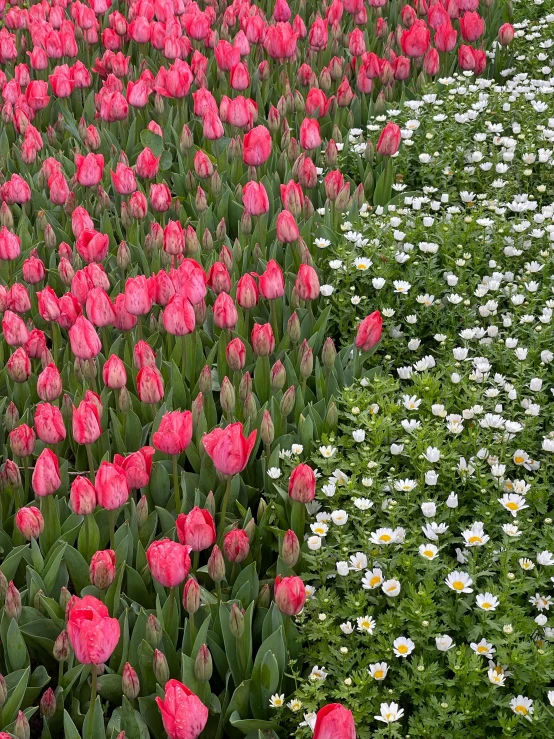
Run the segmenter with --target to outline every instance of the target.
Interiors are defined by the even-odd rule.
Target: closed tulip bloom
[[[234,302],[228,293],[224,292],[221,292],[216,299],[213,306],[213,312],[214,322],[217,327],[221,329],[234,329],[238,321],[238,312]]]
[[[45,334],[38,329],[33,329],[29,334],[28,339],[24,347],[30,358],[35,359],[40,359],[47,348]]]
[[[155,448],[164,453],[172,456],[179,455],[187,448],[191,441],[192,437],[192,412],[188,411],[175,411],[164,414],[161,420],[159,428],[152,436],[152,440]]]
[[[79,444],[92,444],[100,437],[102,432],[100,419],[98,410],[93,402],[82,401],[78,407],[73,407],[72,429],[75,441]]]
[[[95,329],[91,322],[83,316],[80,315],[68,332],[72,351],[75,356],[81,359],[91,359],[97,356],[101,350],[101,342]]]
[[[93,596],[87,595],[82,598],[75,597],[69,616],[67,624],[68,636],[77,659],[80,663],[97,665],[107,662],[117,646],[120,636],[120,626],[118,620],[109,616],[108,608],[99,600]]]
[[[97,500],[99,505],[108,510],[116,510],[127,502],[129,495],[129,489],[125,472],[123,468],[115,464],[104,461],[99,465],[95,480],[95,485]]]
[[[165,252],[171,255],[175,256],[183,253],[185,246],[185,238],[181,224],[177,221],[171,221],[164,227],[163,242],[163,247]]]
[[[332,201],[335,201],[340,191],[344,185],[344,177],[340,171],[341,170],[330,170],[324,179],[324,185],[327,198]]]
[[[96,587],[100,590],[106,590],[114,582],[116,571],[116,556],[114,550],[110,550],[98,551],[92,556],[89,569],[90,578],[92,585]]]
[[[139,489],[148,485],[152,469],[152,459],[155,452],[154,447],[146,446],[131,454],[125,457],[118,454],[114,455],[114,463],[124,469],[126,476],[129,489]]]
[[[275,340],[271,324],[268,323],[264,324],[254,324],[251,334],[251,343],[254,353],[258,356],[267,356],[273,352],[275,348]]]
[[[300,299],[307,301],[310,300],[314,300],[320,295],[320,283],[316,272],[314,268],[306,264],[301,264],[299,269],[295,283],[295,289]]]
[[[275,602],[280,611],[287,616],[296,616],[303,608],[306,601],[306,595],[305,586],[301,578],[296,576],[284,577],[278,575],[275,580],[274,591]]]
[[[147,366],[155,367],[156,359],[156,354],[147,342],[140,340],[135,345],[133,349],[133,359],[135,367],[139,370]]]
[[[514,28],[510,23],[505,23],[499,28],[498,33],[498,41],[502,46],[506,46],[510,44],[513,40],[515,35]]]
[[[60,315],[59,298],[50,286],[46,286],[43,290],[37,293],[38,306],[41,317],[48,322],[58,321]]]
[[[121,293],[116,296],[114,303],[115,318],[114,327],[121,331],[130,331],[137,323],[137,317],[128,312],[125,307],[125,293]]]
[[[275,260],[270,260],[267,264],[265,272],[259,276],[259,291],[262,296],[267,299],[272,300],[280,298],[284,295],[284,279],[282,270]]]
[[[382,131],[379,138],[376,149],[377,153],[384,156],[392,156],[398,152],[401,140],[401,132],[400,128],[396,123],[388,122]]]
[[[336,703],[323,706],[317,713],[314,730],[313,739],[356,739],[356,730],[352,712],[340,704]]]
[[[382,318],[379,311],[374,311],[361,322],[358,328],[355,343],[356,347],[364,351],[369,351],[380,340],[382,331]]]
[[[430,32],[426,24],[423,20],[418,20],[408,29],[402,31],[401,40],[401,46],[404,54],[409,57],[414,58],[423,57],[428,48],[430,43]]]
[[[53,363],[49,363],[39,375],[37,379],[37,393],[40,399],[44,401],[51,402],[59,397],[62,393],[63,388],[61,376],[57,367]]]
[[[178,537],[181,544],[190,546],[192,551],[201,551],[207,549],[215,543],[216,539],[216,530],[213,518],[209,511],[195,506],[188,514],[179,514],[177,518],[176,525]]]
[[[95,154],[91,152],[85,156],[77,154],[75,158],[76,172],[77,182],[81,185],[88,187],[96,186],[101,182],[103,174],[104,162],[104,158],[102,154]]]
[[[75,514],[80,515],[89,515],[93,513],[97,504],[97,499],[96,490],[91,481],[87,478],[79,475],[73,480],[70,491],[70,498],[71,506]]]
[[[134,172],[132,168],[127,166],[122,162],[118,162],[115,172],[110,170],[114,188],[118,194],[125,195],[130,195],[137,189],[137,185]]]
[[[13,261],[19,257],[21,250],[20,240],[18,236],[6,228],[6,226],[2,226],[0,230],[0,260],[7,261]]]
[[[254,429],[246,439],[243,435],[242,423],[238,422],[223,428],[216,428],[203,436],[202,441],[204,448],[212,460],[216,468],[221,474],[230,476],[240,473],[245,467],[255,444],[257,433]]]
[[[283,210],[278,215],[276,223],[276,234],[278,240],[284,243],[292,243],[296,242],[300,235],[297,223],[292,213],[288,210]]]
[[[460,19],[460,28],[462,36],[465,41],[473,42],[479,39],[483,34],[485,30],[485,24],[483,19],[478,12],[466,12]]]
[[[292,472],[289,480],[288,493],[290,498],[295,501],[302,503],[309,503],[315,498],[316,486],[316,478],[313,470],[308,464],[300,463]]]
[[[162,376],[159,370],[154,366],[145,366],[139,372],[136,379],[138,396],[141,401],[148,404],[157,404],[164,396],[164,384]]]
[[[128,278],[125,285],[125,308],[131,315],[138,316],[145,315],[151,310],[152,304],[152,298],[147,280],[144,275],[139,275],[133,278]]]
[[[450,22],[448,22],[440,26],[435,33],[434,38],[434,44],[438,52],[450,52],[455,48],[457,40],[457,31],[452,26]]]
[[[291,212],[296,217],[301,215],[304,202],[304,197],[301,186],[291,179],[287,184],[281,184],[280,189],[280,194],[283,206],[283,209]]]
[[[243,529],[234,529],[225,535],[223,542],[223,551],[228,561],[235,563],[240,563],[248,556],[250,547],[248,535]]]
[[[260,125],[251,129],[244,137],[243,142],[243,160],[245,164],[256,167],[265,163],[271,154],[272,141],[270,132],[264,126]]]
[[[156,212],[165,212],[170,208],[172,196],[171,197],[171,192],[165,183],[161,183],[157,184],[152,184],[150,187],[149,197],[153,208]]]
[[[183,336],[193,332],[196,325],[194,309],[189,300],[185,297],[176,293],[170,300],[163,313],[163,323],[164,327],[169,334],[177,336]]]
[[[44,443],[53,445],[63,441],[66,437],[66,430],[61,412],[59,408],[48,403],[41,403],[36,406],[34,417],[34,424],[38,438]]]
[[[206,179],[212,176],[214,171],[213,163],[203,150],[198,150],[194,157],[194,162],[193,162],[196,175],[202,179]]]
[[[245,274],[238,280],[236,291],[236,298],[237,302],[241,308],[248,310],[254,307],[258,301],[258,288],[256,282],[250,274]]]
[[[221,292],[225,292],[229,293],[232,285],[230,276],[226,266],[222,262],[218,261],[213,264],[210,269],[208,274],[207,283],[216,294],[220,294]]]
[[[43,497],[53,494],[59,489],[61,482],[58,459],[56,455],[49,449],[45,448],[36,460],[32,478],[32,486],[36,496]]]
[[[171,588],[180,585],[186,578],[189,572],[191,564],[189,553],[191,551],[191,547],[187,545],[183,545],[167,538],[161,540],[155,541],[147,548],[146,555],[147,561],[153,577],[163,586]]]
[[[86,309],[88,317],[93,325],[100,328],[112,325],[115,321],[116,315],[112,302],[106,292],[101,288],[93,288],[88,294],[86,304]]]
[[[188,687],[176,680],[172,679],[165,684],[165,696],[163,700],[157,696],[156,701],[161,713],[164,729],[170,739],[198,739],[208,721],[208,709],[202,702]]]
[[[246,349],[244,344],[240,338],[236,337],[230,341],[226,348],[226,359],[229,366],[235,372],[242,370],[244,367],[246,359]]]
[[[45,278],[46,272],[44,264],[41,259],[35,256],[30,256],[23,264],[22,270],[23,274],[23,278],[26,283],[35,285],[41,282]]]
[[[21,458],[29,456],[33,453],[36,442],[36,436],[34,430],[26,424],[22,424],[11,431],[9,435],[10,446],[14,455]]]
[[[19,509],[15,516],[15,522],[17,527],[23,536],[28,540],[32,538],[37,539],[44,530],[44,519],[39,509],[34,506],[27,506]]]
[[[104,384],[110,389],[121,389],[126,386],[127,378],[125,367],[121,359],[116,355],[112,354],[105,363],[103,368],[102,375]]]
[[[246,212],[251,216],[259,216],[269,212],[269,201],[266,189],[262,183],[252,181],[248,181],[242,191],[243,204]]]
[[[8,360],[6,368],[10,377],[14,382],[25,383],[29,379],[32,370],[30,360],[28,355],[23,347],[18,347]]]
[[[12,347],[23,346],[27,341],[29,337],[29,333],[23,320],[15,313],[7,309],[2,318],[2,330],[4,338],[7,344]]]
[[[109,237],[105,234],[100,233],[91,228],[82,231],[77,238],[76,243],[76,249],[78,253],[85,262],[89,263],[93,262],[98,263],[102,262],[107,255],[109,250]]]
[[[430,76],[434,76],[439,72],[440,68],[440,60],[438,51],[434,48],[430,48],[426,54],[424,60],[424,65],[423,65],[425,73]]]
[[[304,118],[300,127],[300,133],[299,137],[301,148],[308,150],[312,150],[320,147],[322,142],[319,123],[316,119]]]

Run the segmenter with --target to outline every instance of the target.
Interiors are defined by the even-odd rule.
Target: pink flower
[[[152,575],[162,586],[171,588],[180,585],[186,578],[190,569],[191,564],[189,554],[192,548],[188,545],[183,545],[166,538],[161,540],[155,541],[149,546],[146,552],[147,561],[151,571]]]
[[[215,428],[209,434],[205,434],[202,440],[203,445],[218,471],[225,475],[234,475],[241,472],[245,468],[255,443],[257,434],[255,429],[246,439],[243,435],[242,423],[238,422],[229,425],[225,428]]]
[[[67,628],[70,641],[78,661],[84,664],[91,664],[98,665],[107,661],[117,646],[120,635],[120,626],[118,620],[110,617],[107,607],[94,596],[88,595],[81,599],[74,596],[72,607],[68,619]]]
[[[208,718],[208,709],[197,696],[184,685],[175,679],[171,679],[166,683],[164,700],[157,696],[156,701],[161,713],[163,725],[169,739],[197,739],[206,725]]]

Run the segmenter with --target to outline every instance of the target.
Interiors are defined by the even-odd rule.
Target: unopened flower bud
[[[138,697],[140,690],[140,682],[137,673],[128,661],[124,666],[122,674],[122,691],[124,696],[131,701]]]
[[[107,590],[114,581],[116,572],[116,556],[114,550],[106,550],[102,551],[97,551],[93,556],[90,563],[90,579],[92,584],[100,590]]]
[[[185,584],[183,591],[183,606],[189,615],[193,615],[200,608],[200,587],[197,581],[193,578],[189,578]]]
[[[264,498],[260,498],[257,511],[257,517],[258,525],[261,520],[264,514],[267,509],[267,503]]]
[[[336,430],[338,423],[338,411],[336,406],[334,402],[331,402],[328,409],[325,420],[328,430]]]
[[[44,240],[45,246],[49,249],[54,249],[57,244],[56,236],[54,231],[51,225],[47,223],[44,229]]]
[[[246,398],[252,391],[252,379],[250,373],[246,372],[241,379],[239,386],[239,399],[244,402]]]
[[[0,710],[3,707],[7,699],[7,694],[8,692],[6,682],[4,677],[0,673]]]
[[[280,410],[283,417],[285,418],[291,413],[294,408],[296,399],[296,390],[294,386],[290,386],[284,393],[280,403]]]
[[[300,321],[295,311],[289,318],[287,327],[289,338],[292,344],[298,343],[300,336]]]
[[[14,724],[13,735],[19,739],[30,739],[30,726],[27,718],[23,711],[19,710],[17,717]]]
[[[210,253],[213,249],[214,244],[213,243],[213,239],[211,233],[208,228],[206,228],[203,235],[202,240],[202,250],[206,253]]]
[[[142,496],[137,504],[136,511],[137,523],[139,527],[143,526],[146,522],[148,518],[148,501],[146,496]]]
[[[267,583],[262,586],[260,590],[257,601],[257,606],[260,608],[269,608],[271,600],[271,591],[270,587]]]
[[[6,615],[10,618],[17,620],[21,617],[22,609],[21,596],[18,589],[14,585],[13,581],[10,581],[5,598],[4,608]]]
[[[233,413],[235,408],[235,391],[233,386],[228,377],[224,377],[221,383],[220,394],[220,402],[222,410],[226,413]]]
[[[217,197],[221,194],[222,190],[222,182],[219,173],[215,171],[210,180],[210,185],[213,196]]]
[[[216,544],[213,548],[208,561],[208,573],[211,579],[215,582],[221,582],[225,577],[225,564],[222,553],[218,546]]]
[[[299,367],[300,374],[302,378],[306,378],[310,377],[313,371],[313,349],[306,344],[306,346],[301,356]]]
[[[205,365],[200,374],[199,382],[199,386],[200,392],[204,395],[211,393],[212,389],[212,379],[210,366]]]
[[[126,270],[129,266],[131,262],[131,255],[130,250],[128,245],[125,241],[121,241],[118,247],[117,254],[117,264],[120,270]]]
[[[67,587],[63,586],[60,590],[60,595],[58,601],[61,608],[65,612],[68,604],[72,597],[70,592]]]
[[[283,539],[281,553],[281,557],[288,567],[294,567],[298,560],[300,552],[300,546],[299,541],[294,531],[289,529],[286,533]]]
[[[162,628],[159,621],[154,614],[149,614],[146,625],[146,640],[151,647],[156,647],[160,644],[163,635]]]
[[[120,412],[124,414],[128,413],[131,407],[131,399],[130,394],[126,387],[122,387],[119,391],[117,395],[117,404]]]
[[[153,658],[153,669],[156,680],[161,686],[163,688],[169,679],[169,669],[166,657],[160,650],[156,649],[155,648]]]
[[[275,392],[282,390],[286,381],[286,371],[284,366],[281,360],[277,360],[271,369],[270,375],[271,389]]]
[[[274,436],[274,425],[271,416],[267,410],[265,410],[263,416],[260,431],[261,437],[264,444],[269,445],[273,444]]]
[[[216,239],[220,242],[224,240],[226,236],[226,225],[225,220],[223,217],[218,224],[218,225],[216,229]]]
[[[71,649],[68,635],[67,631],[63,630],[58,636],[54,642],[53,653],[54,658],[59,662],[67,661],[70,654],[70,649]]]
[[[235,638],[240,638],[244,631],[245,625],[244,620],[244,616],[240,608],[233,602],[229,618],[229,627],[231,632]]]
[[[18,426],[19,422],[20,415],[16,405],[11,401],[6,409],[5,418],[5,426],[7,431],[10,432],[14,430]]]
[[[189,150],[193,146],[194,142],[192,134],[189,127],[185,124],[183,127],[180,139],[180,144],[181,152],[184,153]]]
[[[250,543],[253,541],[256,529],[256,524],[253,518],[251,518],[245,526],[244,529]]]
[[[326,340],[323,346],[322,353],[322,360],[325,367],[329,369],[333,367],[336,359],[337,352],[332,338],[330,337],[326,339]]]
[[[213,672],[213,666],[211,654],[206,644],[202,644],[196,657],[194,669],[194,673],[197,680],[201,682],[209,682]]]
[[[8,588],[8,582],[3,572],[0,569],[0,605],[3,606],[5,598]]]
[[[54,692],[51,688],[48,688],[43,695],[40,701],[40,710],[41,714],[47,721],[52,718],[56,710],[56,698]]]
[[[255,421],[257,414],[257,410],[256,401],[252,393],[249,393],[244,401],[243,408],[244,419],[246,420]]]

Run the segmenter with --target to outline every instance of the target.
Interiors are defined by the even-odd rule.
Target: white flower
[[[445,652],[449,650],[455,646],[452,638],[448,635],[440,635],[435,638],[436,646],[439,651]]]
[[[438,554],[438,548],[433,544],[422,544],[419,548],[419,553],[424,559],[432,560],[436,558]]]
[[[401,589],[401,585],[399,581],[395,579],[384,581],[381,588],[385,595],[391,597],[395,597],[399,595]]]
[[[393,529],[387,528],[380,528],[370,534],[370,539],[373,544],[380,545],[388,545],[396,543],[395,533]]]
[[[429,502],[425,502],[420,505],[421,510],[424,516],[428,518],[433,518],[436,514],[436,504],[430,500]]]
[[[358,631],[364,633],[373,634],[376,624],[375,620],[371,616],[367,615],[362,617],[357,618],[357,623]]]
[[[397,703],[392,702],[389,704],[385,703],[381,703],[380,708],[380,715],[373,716],[376,720],[389,724],[399,720],[404,714],[404,710],[399,707]]]
[[[350,570],[360,571],[367,568],[368,562],[367,557],[363,552],[358,552],[355,554],[350,556],[349,560],[350,562]]]
[[[388,672],[389,666],[387,662],[378,662],[369,665],[368,671],[371,677],[379,681],[384,680]]]
[[[504,687],[506,678],[505,674],[502,672],[498,672],[496,669],[492,668],[487,671],[487,675],[490,682],[494,685],[500,687]]]
[[[499,604],[499,601],[497,597],[488,592],[483,593],[485,594],[477,594],[476,599],[477,606],[483,610],[490,611],[495,611]]]
[[[490,537],[484,533],[483,524],[482,522],[476,522],[472,524],[471,528],[462,532],[462,534],[465,540],[465,546],[469,547],[484,546],[490,539]]]
[[[543,566],[550,566],[554,565],[554,554],[547,550],[540,552],[537,556],[537,563]]]
[[[496,651],[493,645],[489,643],[484,638],[478,643],[472,642],[470,645],[471,649],[477,654],[484,657],[491,658]]]
[[[269,704],[271,708],[281,708],[284,704],[285,697],[284,694],[275,694],[270,697],[270,702]]]
[[[440,450],[436,447],[428,446],[424,456],[427,461],[431,463],[435,463],[439,461],[441,456]]]
[[[415,648],[415,643],[409,638],[403,637],[399,637],[394,640],[393,645],[393,649],[394,653],[397,657],[401,657],[405,658],[411,654]]]
[[[287,703],[287,707],[293,712],[295,712],[299,711],[302,707],[302,702],[297,699],[293,699]]]
[[[350,621],[348,621],[339,625],[342,632],[346,635],[349,635],[353,633],[354,629]]]
[[[320,549],[322,545],[322,540],[320,536],[315,535],[308,537],[307,542],[308,548],[312,551],[316,551]]]
[[[382,570],[377,568],[372,569],[374,570],[368,570],[362,579],[362,588],[367,590],[371,590],[376,588],[380,586],[384,580]]]
[[[344,561],[340,561],[336,562],[336,569],[338,574],[342,576],[346,576],[349,574],[350,570],[349,565],[348,567],[348,562]]]
[[[363,442],[365,439],[365,431],[363,430],[360,429],[353,431],[352,435],[355,442]]]
[[[281,470],[277,467],[270,467],[267,472],[268,476],[272,479],[278,479],[281,475],[282,474]]]
[[[515,517],[522,510],[529,507],[526,503],[524,497],[520,495],[514,494],[504,494],[503,497],[498,499],[498,502]]]
[[[454,571],[448,575],[445,581],[449,588],[459,593],[470,593],[474,591],[470,586],[471,586],[473,582],[469,575],[462,571]]]
[[[323,667],[320,668],[319,666],[315,665],[312,669],[308,679],[315,681],[316,680],[324,680],[328,674]]]
[[[291,451],[293,454],[298,456],[302,454],[303,450],[303,445],[299,444],[293,444],[291,447]]]
[[[343,510],[336,510],[331,513],[331,518],[334,524],[341,526],[345,525],[348,519],[348,514]]]
[[[336,447],[328,446],[320,446],[319,449],[321,456],[327,459],[332,457],[336,452]]]
[[[510,706],[513,712],[524,717],[529,721],[532,721],[532,714],[534,713],[533,700],[527,697],[519,695],[513,698],[510,702]]]

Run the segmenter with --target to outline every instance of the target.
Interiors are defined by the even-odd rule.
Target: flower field
[[[0,1],[0,739],[286,739],[548,737],[554,716],[554,513],[551,498],[554,445],[552,398],[554,280],[554,3],[550,0],[326,0],[224,1],[150,0],[47,0],[34,4]]]

